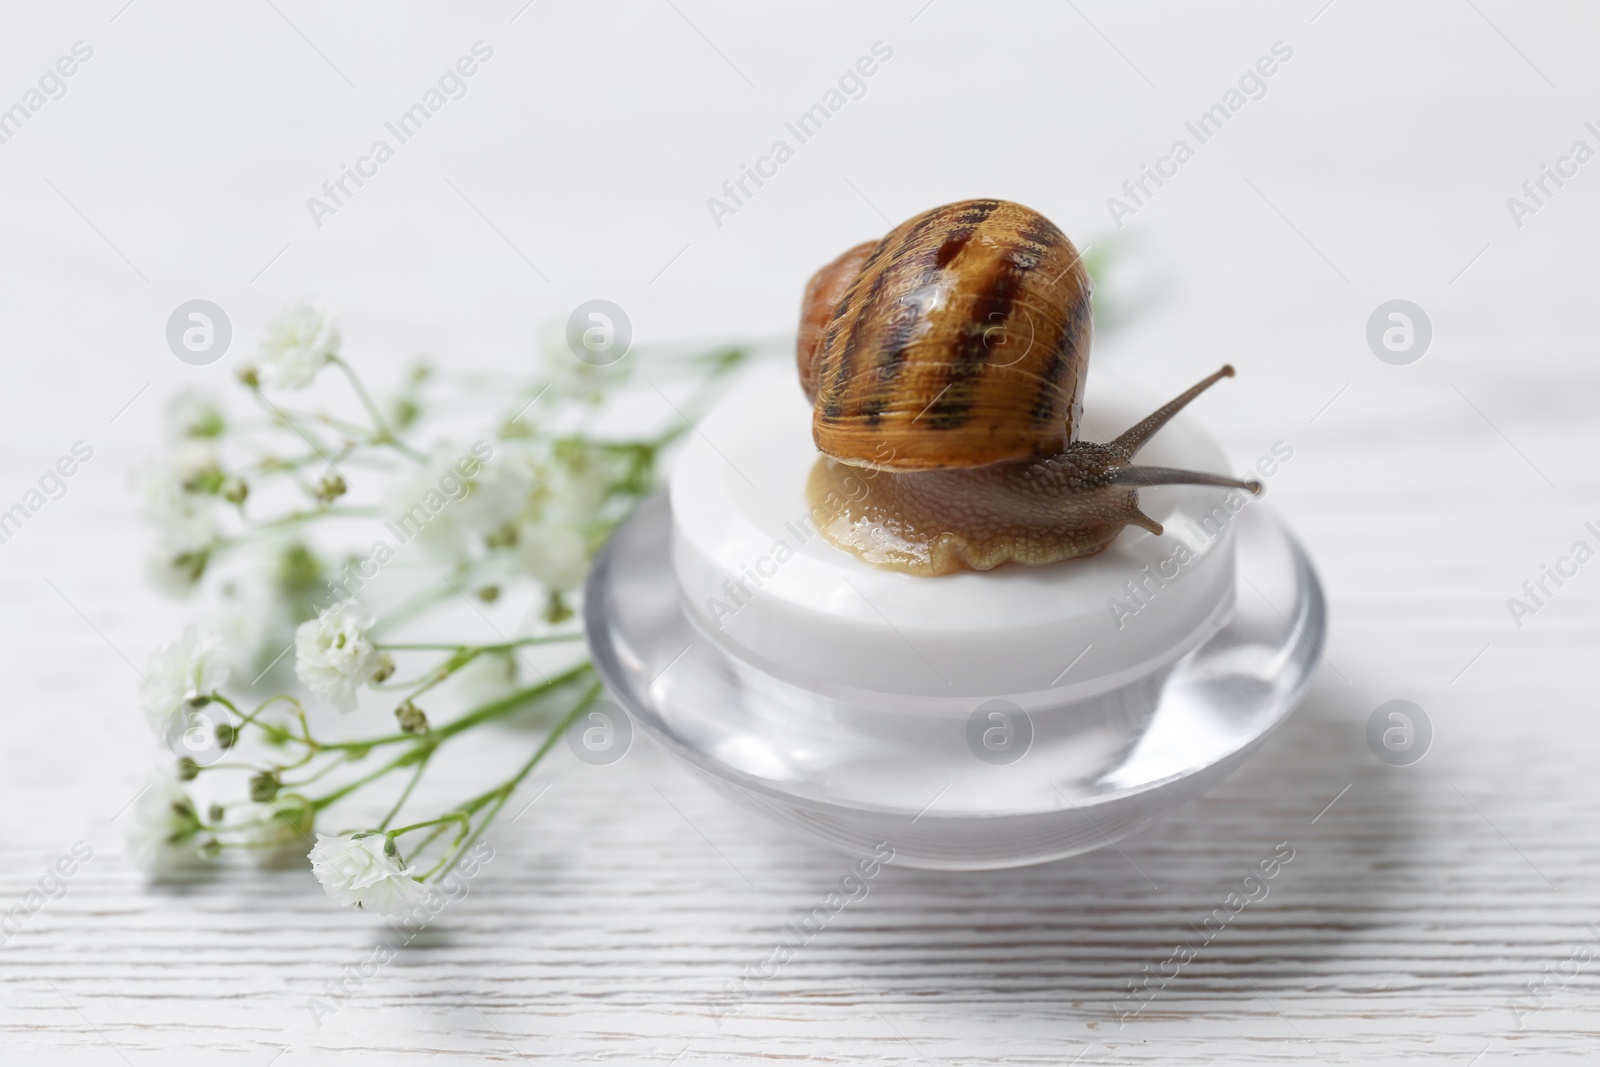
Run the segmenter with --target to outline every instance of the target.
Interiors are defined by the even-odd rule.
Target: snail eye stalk
[[[1229,363],[1162,406],[1108,444],[1109,448],[1126,458],[1132,458],[1148,441],[1158,431],[1192,401],[1223,378],[1232,378],[1235,374],[1234,368]]]

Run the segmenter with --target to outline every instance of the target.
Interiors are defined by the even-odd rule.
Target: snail
[[[797,345],[800,385],[813,405],[812,434],[821,456],[808,479],[807,498],[827,540],[874,565],[921,576],[989,570],[1007,562],[1036,565],[1096,554],[1130,524],[1160,536],[1163,527],[1139,508],[1137,490],[1145,485],[1198,484],[1260,492],[1260,483],[1189,470],[1135,465],[1132,458],[1178,411],[1234,369],[1224,366],[1107,443],[1078,440],[1091,335],[1091,280],[1070,240],[1043,215],[1016,203],[986,198],[952,203],[914,216],[878,240],[858,244],[818,271],[806,286]]]

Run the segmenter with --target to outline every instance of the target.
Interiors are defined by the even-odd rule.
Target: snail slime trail
[[[916,215],[879,240],[854,246],[817,272],[806,287],[797,342],[797,366],[802,388],[813,404],[813,439],[823,455],[807,479],[811,507],[833,517],[820,530],[831,543],[874,565],[923,576],[993,568],[1007,562],[1035,565],[1098,553],[1131,524],[1158,535],[1163,528],[1138,507],[1139,486],[1197,484],[1260,491],[1260,483],[1201,472],[1135,465],[1132,458],[1161,427],[1203,391],[1235,371],[1225,365],[1106,444],[1077,440],[1091,335],[1091,281],[1072,242],[1047,218],[1021,205],[993,199],[957,202]],[[990,337],[1031,336],[1034,342],[1019,356],[991,360]],[[844,482],[865,472],[865,491],[850,496]]]

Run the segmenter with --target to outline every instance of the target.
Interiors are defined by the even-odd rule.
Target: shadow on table
[[[1383,765],[1366,747],[1363,721],[1352,714],[1350,698],[1325,686],[1232,778],[1164,823],[1114,846],[1036,867],[959,874],[891,868],[878,878],[856,914],[825,935],[836,949],[850,938],[858,950],[887,941],[881,966],[870,952],[851,952],[860,991],[894,997],[1064,999],[1103,1015],[1114,1001],[1132,1002],[1129,982],[1173,996],[1255,997],[1305,989],[1336,973],[1352,939],[1368,937],[1386,923],[1377,896],[1414,852],[1418,827],[1407,799],[1417,784],[1407,769]]]

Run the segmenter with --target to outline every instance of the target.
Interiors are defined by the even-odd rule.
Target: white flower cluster
[[[206,865],[197,838],[200,828],[199,818],[191,801],[177,781],[166,775],[158,775],[155,782],[149,785],[132,804],[126,834],[127,855],[145,872],[158,879],[173,879],[201,869]]]
[[[224,647],[212,631],[193,626],[187,627],[179,639],[165,643],[148,659],[140,689],[140,706],[151,729],[164,744],[170,742],[177,731],[187,724],[189,712],[228,682],[229,674]],[[174,877],[203,866],[198,840],[201,824],[193,804],[169,770],[164,768],[133,803],[126,832],[128,853],[135,863],[156,877]]]
[[[519,413],[467,449],[444,443],[427,452],[417,446],[439,399],[430,369],[420,367],[381,404],[340,353],[342,338],[331,314],[302,302],[267,324],[253,362],[236,373],[262,412],[237,421],[211,400],[185,393],[168,408],[165,457],[143,468],[138,487],[144,513],[158,534],[153,571],[158,584],[179,595],[201,590],[215,628],[190,627],[152,654],[139,690],[139,706],[160,743],[164,764],[124,815],[129,856],[157,878],[187,876],[235,848],[264,863],[307,861],[333,901],[395,917],[413,917],[433,892],[408,862],[449,875],[471,842],[436,845],[440,832],[490,797],[511,794],[548,748],[479,799],[426,820],[411,818],[412,792],[437,744],[523,707],[500,698],[517,686],[522,647],[582,639],[576,626],[489,643],[380,643],[374,614],[362,603],[388,604],[384,588],[363,588],[406,545],[445,590],[424,589],[383,617],[395,625],[449,590],[470,587],[486,602],[529,591],[543,598],[543,619],[568,624],[593,552],[647,489],[670,432],[605,442],[592,437],[593,405],[624,378],[624,368],[595,368],[556,346],[541,376],[496,398]],[[356,710],[365,690],[392,688],[398,734],[324,739],[319,715]],[[333,363],[362,412],[349,417],[267,399],[262,389],[306,390]],[[391,791],[384,821],[334,836],[315,832],[332,806],[367,788]],[[385,536],[363,557],[323,532],[376,512]],[[435,729],[428,722],[434,700],[467,703],[478,710]],[[276,694],[247,704],[221,691],[233,675]],[[392,653],[427,662],[413,681],[384,686],[396,668]],[[376,743],[400,754],[374,770],[352,766]],[[214,790],[242,769],[245,787],[230,794]],[[268,676],[291,667],[299,686],[282,687]],[[493,376],[457,373],[454,377],[500,390]],[[480,836],[499,806],[466,831]],[[416,767],[404,787],[388,771]],[[531,700],[550,686],[523,685]]]
[[[479,558],[490,548],[505,548],[517,571],[533,578],[555,593],[568,593],[582,586],[595,540],[592,530],[603,521],[605,507],[622,475],[616,461],[602,449],[570,441],[555,449],[542,442],[514,438],[497,443],[493,458],[462,483],[464,495],[435,509],[417,534],[418,542],[437,558],[457,566]],[[427,464],[393,489],[388,511],[403,516],[452,474],[451,461],[464,451],[455,445],[440,445]]]
[[[391,487],[384,510],[393,518],[393,526],[415,536],[417,543],[434,558],[457,566],[480,556],[486,541],[522,509],[533,487],[532,473],[520,459],[519,449],[499,443],[493,448],[482,447],[482,442],[469,449],[454,442],[441,442],[431,450],[427,460]]]
[[[216,497],[208,489],[220,485],[222,477],[216,443],[209,438],[185,437],[175,441],[165,462],[145,469],[135,482],[144,515],[157,533],[149,564],[151,577],[160,588],[173,595],[184,595],[193,590],[205,568],[207,552],[219,534],[214,512]]]
[[[320,370],[338,353],[341,337],[333,318],[327,313],[303,301],[268,324],[258,349],[258,365],[261,382],[269,386],[298,390],[310,385]]]
[[[580,587],[586,574],[591,553],[589,527],[597,521],[618,474],[607,456],[595,449],[571,449],[572,454],[554,457],[543,465],[539,488],[519,517],[516,542],[516,558],[522,570],[555,592],[568,592]]]
[[[403,867],[391,839],[382,833],[333,837],[319,834],[309,856],[312,869],[330,898],[342,904],[375,910],[386,917],[403,918],[428,899],[427,889],[414,877],[412,868]]]
[[[355,708],[355,690],[391,672],[393,663],[369,638],[372,616],[361,604],[351,601],[333,606],[300,627],[296,635],[296,672],[302,682],[344,711]],[[212,630],[191,626],[176,640],[165,643],[149,658],[140,688],[140,705],[153,732],[168,745],[188,723],[188,716],[230,680],[226,647]],[[181,877],[204,867],[208,828],[179,782],[164,768],[133,804],[127,830],[128,855],[143,869],[157,878]],[[263,862],[280,862],[288,855],[304,855],[304,840],[315,815],[302,803],[259,803],[234,806],[225,821],[208,829],[229,832],[236,845],[254,851]],[[352,877],[352,890],[379,895],[383,901],[403,899],[403,886],[386,891],[369,884],[370,873]]]
[[[301,624],[295,634],[296,675],[303,684],[328,699],[341,711],[353,711],[357,704],[356,691],[364,685],[384,679],[393,669],[392,661],[376,647],[368,634],[374,622],[370,612],[356,600],[339,602],[321,611],[317,618]]]
[[[149,567],[156,585],[175,595],[187,594],[199,583],[221,534],[218,518],[219,503],[241,504],[248,487],[225,473],[218,441],[228,426],[216,403],[192,393],[182,393],[169,404],[165,422],[173,431],[169,456],[140,475],[137,487],[143,511],[158,534]],[[259,347],[257,374],[265,385],[298,390],[310,384],[320,369],[338,354],[341,337],[331,314],[303,302],[268,323]]]
[[[152,730],[163,739],[169,734],[175,720],[181,719],[193,704],[224,686],[230,675],[223,646],[214,632],[190,625],[179,639],[165,643],[149,659],[140,688],[140,705]]]

